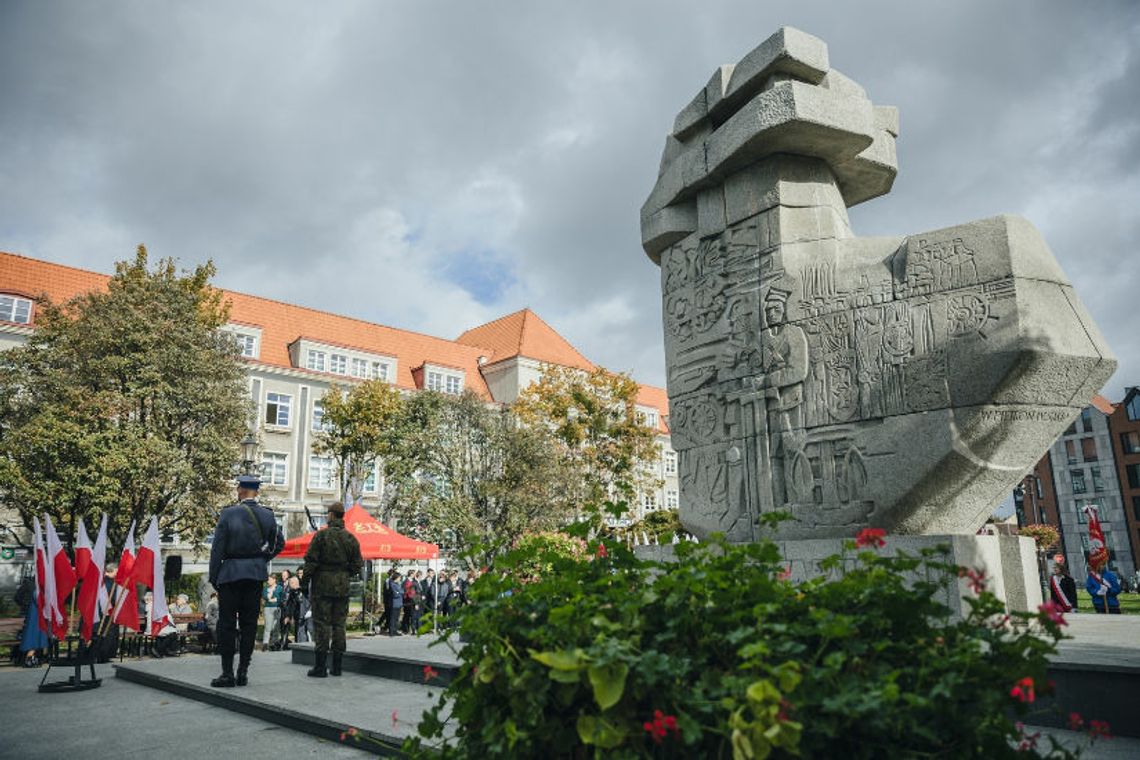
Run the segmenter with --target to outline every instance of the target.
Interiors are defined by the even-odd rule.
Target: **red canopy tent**
[[[376,559],[427,560],[439,558],[439,549],[437,545],[415,540],[397,533],[374,518],[361,505],[355,505],[345,513],[345,528],[359,540],[363,558],[367,560]],[[303,557],[316,532],[312,532],[286,541],[284,549],[277,557],[279,559]]]

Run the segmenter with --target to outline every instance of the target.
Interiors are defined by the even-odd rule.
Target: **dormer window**
[[[32,303],[29,299],[11,295],[0,295],[0,321],[21,324],[30,324],[31,319]]]
[[[256,337],[249,334],[235,333],[234,338],[239,350],[241,356],[247,358],[255,358],[257,354],[256,349]]]
[[[310,370],[319,371],[325,371],[326,367],[326,360],[327,356],[324,351],[310,350],[307,353],[306,367]]]

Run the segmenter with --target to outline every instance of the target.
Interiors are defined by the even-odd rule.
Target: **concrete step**
[[[1043,711],[1041,717],[1034,715],[1030,720],[1035,723],[1051,727],[1065,727],[1070,712],[1077,712],[1086,719],[1097,719],[1109,722],[1113,733],[1120,736],[1140,737],[1140,721],[1136,717],[1134,701],[1140,690],[1140,616],[1126,615],[1115,616],[1080,613],[1066,616],[1067,624],[1063,630],[1073,638],[1062,641],[1047,673],[1056,685],[1055,696],[1040,699],[1038,705]]]
[[[432,647],[430,638],[410,636],[390,637],[382,635],[350,639],[342,659],[342,670],[364,675],[409,683],[446,686],[457,676],[459,668],[459,660],[455,652],[442,643]],[[309,668],[315,663],[315,651],[312,643],[291,644],[292,663]],[[434,673],[425,673],[425,667],[430,667]]]
[[[303,669],[294,665],[290,652],[256,652],[251,666],[249,686],[233,688],[213,688],[208,683],[221,671],[217,656],[196,655],[122,663],[114,666],[118,678],[221,707],[291,729],[381,755],[396,755],[404,738],[414,734],[422,713],[436,703],[441,688],[420,683],[396,681],[349,672],[340,677],[308,678]],[[339,737],[354,728],[360,733],[357,739]]]

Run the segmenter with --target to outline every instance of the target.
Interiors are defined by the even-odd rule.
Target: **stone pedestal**
[[[886,537],[886,546],[876,551],[888,556],[900,551],[916,556],[923,549],[945,546],[947,550],[945,560],[957,565],[984,571],[988,589],[1005,602],[1007,610],[1036,612],[1043,600],[1034,545],[1030,538],[1012,536],[944,534],[940,535],[890,535]],[[799,582],[825,574],[818,565],[822,560],[843,550],[843,539],[800,539],[776,541],[791,571],[791,581]],[[956,579],[944,589],[942,600],[956,614],[963,615],[969,611],[963,599],[974,595],[966,579]],[[647,546],[635,548],[635,553],[642,559],[670,561],[675,555],[673,546]],[[857,562],[852,555],[850,563]]]

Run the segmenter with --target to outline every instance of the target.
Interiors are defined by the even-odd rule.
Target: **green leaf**
[[[582,668],[586,660],[585,653],[580,649],[568,650],[541,652],[531,651],[530,656],[535,660],[556,670],[578,670]]]
[[[561,670],[552,668],[548,671],[550,679],[560,683],[575,684],[580,682],[580,669],[570,670]]]
[[[576,726],[579,737],[584,744],[596,746],[603,749],[611,749],[620,745],[625,740],[625,732],[621,727],[597,716],[582,715],[578,718]]]
[[[620,700],[625,688],[625,684],[629,669],[625,663],[611,663],[604,665],[590,666],[586,672],[592,686],[595,700],[602,710],[610,708]]]

